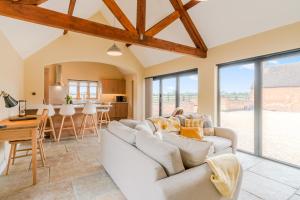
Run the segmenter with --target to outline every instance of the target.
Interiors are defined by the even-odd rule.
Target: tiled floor
[[[38,184],[35,186],[31,186],[31,173],[28,169],[30,158],[19,159],[11,169],[9,176],[0,176],[0,199],[5,200],[20,199],[25,200],[29,199],[40,200],[70,200],[74,199],[81,200],[124,200],[124,197],[101,166],[99,159],[99,144],[96,137],[92,136],[86,136],[83,141],[79,140],[69,139],[56,143],[46,142],[47,167],[42,168],[38,168]],[[242,153],[237,153],[244,169],[244,177],[239,200],[258,200],[262,199],[269,200],[300,200],[300,170]]]

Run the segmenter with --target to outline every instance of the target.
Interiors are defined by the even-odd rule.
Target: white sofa
[[[116,135],[105,129],[101,131],[101,160],[105,169],[117,185],[128,200],[227,200],[227,198],[222,197],[210,180],[212,172],[206,163],[200,165],[183,171],[174,175],[168,176],[162,165],[141,151],[128,141],[133,141],[131,135],[127,135],[124,131],[124,135]],[[228,130],[217,128],[215,134],[231,140],[233,137]],[[242,177],[242,171],[239,178],[238,185],[232,200],[236,200],[239,194]],[[126,137],[122,139],[118,136]],[[220,153],[219,149],[216,153]]]

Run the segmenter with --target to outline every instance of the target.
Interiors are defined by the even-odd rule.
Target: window
[[[69,90],[69,95],[73,97],[71,98],[78,99],[82,99],[80,100],[89,99],[97,99],[98,97],[98,82],[94,81],[90,81],[74,80],[69,80],[68,84]]]
[[[225,126],[234,129],[238,135],[238,148],[243,151],[247,151],[256,155],[298,167],[300,166],[300,123],[300,50],[286,53],[281,53],[276,55],[264,56],[242,62],[220,65],[219,68],[219,89],[218,96],[219,122],[220,126]]]
[[[152,116],[170,116],[176,107],[182,107],[185,113],[197,112],[198,108],[198,73],[197,69],[193,70],[167,75],[156,77],[153,78],[152,89]]]

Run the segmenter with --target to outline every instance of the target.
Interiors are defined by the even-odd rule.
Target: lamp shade
[[[118,46],[114,43],[107,51],[107,54],[111,56],[121,56],[122,54],[122,53]]]
[[[11,108],[16,106],[17,104],[18,106],[18,101],[13,98],[9,95],[4,95],[6,96],[3,96],[5,104],[6,109],[7,108]]]

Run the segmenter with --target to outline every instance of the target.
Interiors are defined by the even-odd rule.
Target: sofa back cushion
[[[119,122],[125,125],[126,126],[127,126],[131,128],[135,128],[138,123],[139,125],[140,121],[139,120],[127,119],[121,119]]]
[[[131,128],[121,123],[116,121],[113,121],[108,124],[108,128],[107,128],[109,132],[110,132],[121,139],[128,143],[132,145],[134,145],[136,140],[136,136],[137,130]]]
[[[136,130],[144,132],[150,134],[148,135],[153,135],[154,133],[154,132],[150,126],[147,121],[149,120],[144,120],[140,122],[140,123],[135,126],[135,128]]]
[[[166,142],[176,146],[179,148],[183,163],[186,168],[191,168],[197,166],[198,166],[204,163],[208,155],[212,154],[214,152],[212,143],[211,142],[201,141],[196,140],[176,135],[177,134],[168,133],[164,133],[166,134],[162,134],[162,140]]]
[[[152,136],[139,132],[136,136],[136,145],[138,149],[139,149],[148,156],[154,160],[161,164],[161,165],[165,170],[168,176],[170,176],[181,172],[184,171],[184,168],[179,149],[175,146],[171,144],[162,141]]]

